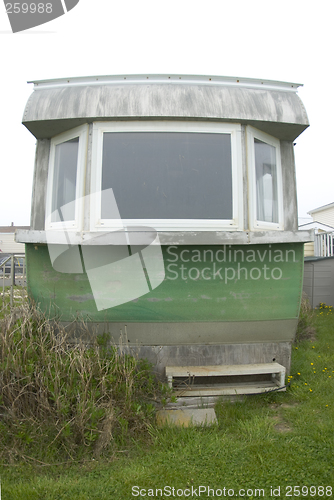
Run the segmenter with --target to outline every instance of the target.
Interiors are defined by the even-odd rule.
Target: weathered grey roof
[[[36,138],[49,138],[81,124],[98,120],[175,119],[224,121],[250,124],[283,140],[294,140],[309,124],[305,109],[296,92],[300,84],[243,78],[173,75],[128,75],[124,76],[85,77],[29,82],[34,84],[34,90],[27,103],[22,122]]]

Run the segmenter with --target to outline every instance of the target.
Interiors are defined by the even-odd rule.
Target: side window
[[[248,145],[249,191],[251,225],[251,229],[283,229],[281,165],[280,158],[280,144],[277,139],[259,131],[251,127],[248,127],[247,141]]]
[[[255,157],[256,189],[257,220],[260,221],[275,223],[279,223],[278,212],[277,172],[276,147],[256,139],[254,141]]]
[[[80,223],[81,212],[79,199],[83,196],[83,185],[85,165],[85,155],[87,144],[87,126],[82,126],[55,137],[51,141],[46,209],[46,229],[53,228],[64,224],[69,227],[78,227]]]
[[[79,136],[65,142],[55,145],[55,151],[53,179],[52,194],[51,222],[58,222],[62,219],[68,221],[75,219],[75,204],[71,203],[76,200],[77,177],[78,163]]]

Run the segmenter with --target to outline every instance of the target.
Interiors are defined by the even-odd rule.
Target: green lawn
[[[316,324],[317,334],[315,340],[307,340],[293,346],[290,385],[286,393],[274,393],[249,397],[243,402],[218,404],[216,411],[219,425],[205,428],[150,428],[150,436],[145,443],[137,442],[115,452],[109,461],[93,461],[50,466],[25,457],[26,463],[0,466],[2,493],[1,500],[125,500],[135,498],[233,498],[232,489],[236,495],[246,498],[334,498],[334,430],[334,316],[331,309],[322,309],[317,312]]]

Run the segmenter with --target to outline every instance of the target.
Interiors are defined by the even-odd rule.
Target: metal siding
[[[281,141],[280,146],[281,158],[283,187],[284,223],[284,229],[288,231],[294,231],[298,229],[297,206],[297,196],[295,172],[295,165],[293,145],[291,142]]]
[[[311,214],[314,221],[333,227],[334,227],[334,207],[331,207],[321,211],[317,211],[316,213],[312,214]]]
[[[314,256],[314,242],[308,242],[310,243],[306,243],[304,247],[304,256],[307,257]]]
[[[246,231],[170,231],[158,232],[161,245],[222,245],[226,244],[237,245],[262,244],[301,243],[313,240],[313,230],[309,231],[258,231],[254,232]],[[45,231],[29,230],[17,230],[16,237],[16,241],[27,243],[38,243],[45,244],[47,241]],[[101,236],[101,232],[85,232],[71,234],[71,240],[72,244],[97,244]],[[48,233],[48,242],[55,243],[59,243],[59,237],[56,232]],[[138,237],[143,233],[143,243],[146,241],[145,232],[130,231]]]
[[[25,251],[25,245],[21,243],[17,243],[14,238],[16,234],[12,233],[0,233],[0,258],[2,253],[5,254],[13,254],[17,253],[17,254],[21,253],[22,255]]]
[[[128,324],[161,324],[160,328],[146,328],[158,337],[151,340],[151,344],[186,343],[214,343],[282,341],[293,340],[300,305],[303,271],[303,244],[295,244],[234,246],[233,250],[240,251],[232,261],[228,258],[229,244],[227,248],[227,261],[223,262],[217,260],[185,263],[179,258],[177,265],[187,268],[168,268],[171,254],[167,252],[167,247],[163,248],[166,275],[162,284],[150,292],[134,300],[112,308],[98,312],[86,274],[65,274],[56,272],[51,265],[46,245],[26,245],[27,250],[28,286],[30,296],[46,311],[60,315],[62,321],[72,321],[77,315],[90,322],[118,324],[126,322]],[[208,250],[207,256],[223,247],[189,247],[181,246],[173,250],[179,257],[181,251]],[[138,327],[132,334],[139,343],[148,342],[147,331]],[[256,262],[239,261],[243,252],[259,252]],[[272,257],[276,250],[285,253],[290,250],[289,258],[283,262],[274,262]],[[176,271],[179,275],[174,279]],[[270,272],[275,268],[274,275]],[[188,322],[195,326],[189,327]],[[293,260],[291,250],[295,257]]]
[[[44,230],[45,226],[45,213],[46,201],[47,185],[50,149],[50,140],[44,140],[38,140],[36,148],[34,173],[33,188],[31,212],[31,230]]]
[[[309,298],[313,307],[317,307],[322,302],[328,305],[334,306],[334,258],[326,258],[319,260],[314,260],[309,262],[305,261],[304,281],[304,285],[303,289]]]

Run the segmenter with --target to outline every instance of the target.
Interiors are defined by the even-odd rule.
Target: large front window
[[[58,135],[51,140],[46,214],[46,229],[71,228],[75,231],[108,231],[125,227],[151,227],[159,231],[243,231],[243,219],[248,212],[249,230],[284,230],[283,211],[282,177],[279,140],[250,126],[246,127],[247,144],[242,143],[242,125],[225,123],[158,121],[95,122],[91,126],[91,140],[88,147],[88,124]],[[243,203],[248,203],[245,212]]]
[[[103,133],[102,192],[112,187],[122,219],[229,219],[233,219],[232,198],[231,134],[176,133],[142,132]],[[108,211],[108,203],[102,203],[101,219],[108,219],[112,216]]]
[[[241,143],[240,126],[208,124],[203,125],[166,123],[140,124],[128,123],[123,125],[99,123],[94,125],[93,141],[95,154],[93,162],[92,183],[92,192],[101,193],[93,210],[93,227],[110,227],[118,224],[119,220],[128,225],[148,224],[159,229],[179,229],[198,228],[239,229],[239,205],[242,197],[239,191],[242,186],[240,161]],[[110,199],[111,188],[114,199]],[[119,213],[115,211],[115,200]]]

